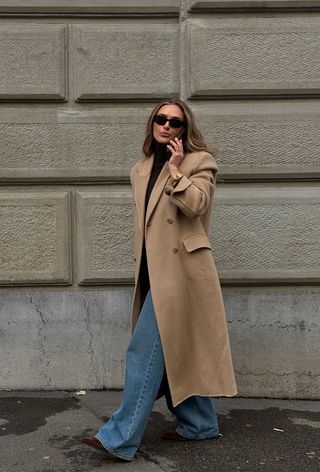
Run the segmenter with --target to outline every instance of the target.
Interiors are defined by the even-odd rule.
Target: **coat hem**
[[[188,398],[192,396],[208,397],[212,398],[217,397],[225,397],[230,398],[235,396],[239,393],[238,392],[236,389],[234,393],[226,394],[228,393],[205,393],[207,394],[199,393],[192,393],[185,395],[182,399],[175,402],[174,402],[172,398],[173,407],[175,407],[177,406]]]

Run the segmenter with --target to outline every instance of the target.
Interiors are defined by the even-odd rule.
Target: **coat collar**
[[[138,174],[142,177],[144,177],[149,176],[149,175],[151,172],[154,160],[154,154],[151,155],[151,156],[147,158],[148,157],[143,158],[140,162],[140,165],[137,170]]]

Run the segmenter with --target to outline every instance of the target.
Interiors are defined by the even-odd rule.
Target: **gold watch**
[[[184,175],[182,173],[178,172],[172,176],[172,178],[174,182],[174,183],[178,183],[180,180]]]

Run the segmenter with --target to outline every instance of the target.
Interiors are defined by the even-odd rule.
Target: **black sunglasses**
[[[157,124],[162,126],[169,122],[170,127],[175,128],[179,128],[184,126],[184,122],[181,120],[177,118],[173,118],[169,119],[165,116],[163,115],[156,115],[154,118],[154,122],[158,123]]]

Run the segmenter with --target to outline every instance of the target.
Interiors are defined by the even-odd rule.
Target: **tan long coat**
[[[174,407],[191,395],[208,396],[231,396],[237,393],[232,363],[224,309],[220,285],[207,235],[214,191],[216,182],[217,165],[212,155],[206,152],[188,153],[179,167],[184,176],[173,189],[167,162],[164,166],[151,193],[144,225],[144,201],[154,157],[140,159],[132,169],[130,177],[133,189],[135,208],[135,287],[132,311],[132,328],[134,328],[140,313],[140,297],[139,274],[143,241],[145,237],[151,292],[163,348],[169,387]]]

